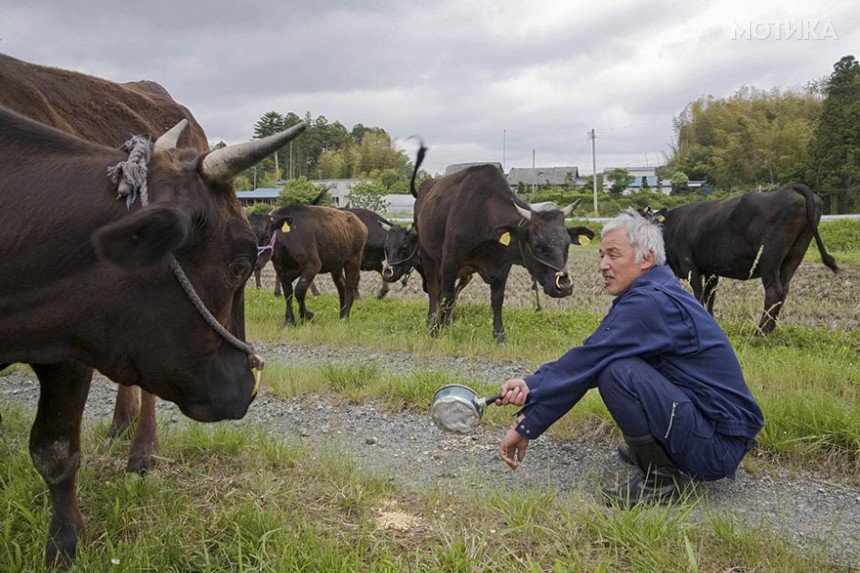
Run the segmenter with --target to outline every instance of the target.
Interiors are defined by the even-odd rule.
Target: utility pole
[[[502,169],[503,173],[505,171],[506,155],[506,131],[507,130],[503,129],[503,150],[502,165]]]
[[[533,195],[535,191],[535,183],[537,175],[536,176],[535,165],[535,150],[533,147],[533,161],[532,170],[533,168],[532,175],[532,186],[531,191]]]
[[[290,141],[289,144],[289,178],[293,180],[293,154],[292,141]]]
[[[595,131],[596,130],[592,129],[589,134],[590,138],[592,141],[593,169],[593,205],[595,216],[599,215],[598,209],[597,190],[597,182],[596,159],[596,146],[595,142],[596,138]]]

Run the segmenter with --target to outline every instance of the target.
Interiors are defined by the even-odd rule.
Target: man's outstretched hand
[[[512,469],[516,469],[525,456],[529,441],[528,439],[521,436],[515,429],[516,424],[525,417],[521,415],[508,431],[500,443],[499,450],[500,458]]]

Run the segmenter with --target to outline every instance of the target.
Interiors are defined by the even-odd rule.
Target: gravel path
[[[559,441],[546,437],[532,442],[527,459],[516,472],[509,471],[497,457],[496,448],[502,429],[482,427],[472,436],[453,436],[436,429],[428,415],[386,411],[379,403],[339,404],[311,395],[285,401],[263,392],[245,419],[234,424],[262,427],[276,436],[334,449],[352,457],[358,465],[369,468],[408,488],[424,489],[430,486],[444,491],[461,492],[471,489],[545,488],[575,500],[591,499],[596,486],[626,476],[630,470],[615,457],[613,444],[605,440]],[[735,482],[724,480],[701,487],[702,497],[690,514],[694,519],[709,515],[733,516],[746,525],[764,527],[785,538],[802,550],[823,551],[832,559],[851,568],[860,568],[860,489],[846,480],[827,480],[810,472],[771,467],[754,475],[741,469]],[[403,373],[418,368],[448,369],[474,379],[495,383],[526,371],[524,365],[480,359],[437,356],[427,358],[405,353],[369,354],[362,348],[311,347],[287,342],[262,348],[269,364],[318,366],[327,363],[356,365],[373,361],[384,371]],[[13,403],[35,408],[39,388],[32,374],[22,371],[0,376],[0,404]],[[89,419],[110,419],[115,393],[114,384],[99,376],[92,388],[85,415]],[[173,404],[159,402],[160,424],[185,423],[185,419]]]

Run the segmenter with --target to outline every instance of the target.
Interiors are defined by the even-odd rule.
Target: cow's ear
[[[513,242],[520,240],[525,235],[525,229],[523,226],[511,225],[499,225],[494,228],[497,241],[506,247]]]
[[[168,255],[185,243],[190,233],[190,220],[185,214],[173,207],[153,205],[147,207],[128,217],[102,227],[95,232],[92,240],[99,258],[125,268],[142,268],[160,263],[166,259]]]
[[[588,244],[594,237],[596,233],[585,227],[572,227],[566,229],[573,244],[582,245]]]
[[[289,233],[292,229],[294,218],[291,216],[274,216],[273,219],[273,228],[276,230],[280,230],[281,233]]]

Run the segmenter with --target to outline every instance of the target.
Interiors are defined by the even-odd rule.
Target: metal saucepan
[[[491,397],[483,398],[467,386],[456,384],[443,386],[435,393],[431,410],[433,420],[438,427],[445,431],[464,434],[470,433],[480,422],[484,407],[502,398],[502,394],[497,394]]]

